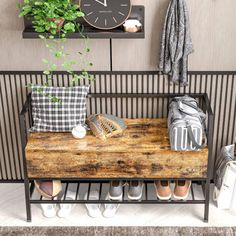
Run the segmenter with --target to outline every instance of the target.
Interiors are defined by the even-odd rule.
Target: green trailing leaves
[[[53,63],[54,64],[51,64],[50,68],[53,72],[54,71],[57,69],[57,65]]]
[[[34,28],[36,32],[50,32],[54,35],[59,31],[64,23],[63,33],[74,32],[77,27],[76,19],[84,16],[84,13],[80,11],[79,5],[74,3],[74,1],[70,0],[27,0],[22,3],[24,4],[19,4],[20,11],[19,17],[28,16],[33,17],[34,24]]]
[[[42,61],[44,64],[48,64],[50,62],[48,60],[43,58]]]
[[[75,24],[70,22],[66,23],[64,26],[64,30],[66,30],[68,32],[75,32]]]
[[[41,39],[44,39],[42,40],[46,39],[45,36],[41,35],[37,36]]]
[[[46,70],[45,71],[44,69],[43,74],[48,75],[50,74],[50,71]]]
[[[63,51],[56,51],[54,55],[56,58],[61,58],[63,55]]]
[[[38,92],[47,97],[53,102],[59,104],[62,102],[56,97],[50,96],[44,92],[43,86],[47,86],[51,85],[51,81],[53,78],[53,73],[57,70],[62,68],[67,71],[74,86],[80,79],[86,79],[93,80],[94,76],[89,74],[87,69],[94,65],[87,60],[87,56],[90,51],[88,44],[88,40],[87,36],[83,34],[84,27],[76,22],[79,17],[83,17],[84,13],[80,11],[79,5],[74,3],[77,1],[69,0],[24,0],[22,4],[19,4],[20,10],[20,17],[24,16],[33,18],[32,23],[35,31],[40,33],[39,37],[45,44],[45,46],[54,58],[54,60],[43,58],[42,62],[45,66],[43,73],[46,80],[42,87],[38,88]],[[71,59],[69,54],[66,50],[67,35],[76,31],[79,31],[84,43],[84,48],[78,52],[77,50],[74,52],[78,58],[78,60]],[[81,73],[74,72],[74,67],[78,70],[82,67]],[[31,88],[36,87],[32,84],[26,85]]]

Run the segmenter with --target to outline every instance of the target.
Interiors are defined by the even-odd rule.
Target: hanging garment
[[[234,163],[236,162],[236,160],[234,156],[234,145],[230,145],[222,148],[220,154],[216,160],[216,162],[215,169],[216,169],[214,182],[216,187],[219,189],[221,188],[223,180],[223,178],[225,174],[227,167],[231,162]]]
[[[213,193],[213,198],[217,203],[218,208],[223,209],[236,209],[236,200],[235,202],[236,196],[236,159],[234,156],[234,145],[230,145],[230,146],[223,147],[219,156],[219,157],[216,162],[216,166],[215,181],[214,179],[215,185]]]
[[[193,46],[191,38],[189,17],[187,7],[185,0],[171,0],[168,8],[163,31],[161,43],[160,53],[160,57],[159,70],[166,74],[170,75],[170,79],[175,83],[179,83],[182,85],[187,85],[188,55],[193,52]]]

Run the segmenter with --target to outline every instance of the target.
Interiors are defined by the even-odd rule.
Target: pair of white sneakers
[[[106,218],[109,218],[114,217],[120,205],[120,204],[113,203],[115,204],[104,204],[103,208],[101,204],[85,204],[89,216],[93,218],[96,218],[101,216],[101,215]],[[89,200],[95,200],[93,201],[99,200],[99,192],[97,191],[91,191],[89,195]],[[86,193],[84,199],[87,200],[88,198],[88,193]],[[110,200],[109,195],[108,197],[107,195],[106,200]]]
[[[43,215],[48,218],[51,218],[56,216],[56,215],[61,218],[65,218],[68,217],[71,212],[71,211],[74,206],[74,204],[59,204],[59,211],[57,205],[58,204],[41,204],[41,207],[43,211]],[[66,200],[75,200],[75,194],[72,192],[71,191],[67,191],[66,198]],[[43,198],[43,200],[47,200],[47,198]],[[65,196],[62,196],[62,200],[64,197]],[[56,201],[56,198],[55,199]]]

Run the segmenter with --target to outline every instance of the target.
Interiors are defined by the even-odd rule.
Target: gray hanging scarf
[[[187,7],[185,0],[171,0],[168,8],[163,31],[161,43],[160,56],[159,70],[166,74],[170,75],[170,79],[175,83],[179,83],[182,85],[187,85],[188,81],[187,77],[188,61],[188,55],[193,52],[193,46],[190,33],[190,25]]]

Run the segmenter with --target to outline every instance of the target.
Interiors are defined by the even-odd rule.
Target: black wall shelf
[[[129,19],[138,19],[142,24],[142,31],[134,33],[124,32],[122,28],[122,27],[107,31],[95,29],[89,25],[83,20],[77,21],[82,24],[83,24],[84,28],[83,34],[87,36],[88,38],[105,39],[111,39],[115,38],[120,39],[136,39],[145,38],[145,7],[140,5],[134,5],[136,6],[132,6],[132,10]],[[23,38],[26,39],[37,39],[40,37],[38,37],[40,33],[35,32],[32,26],[32,21],[28,19],[25,19],[24,22],[25,28],[23,32]],[[81,34],[80,32],[76,32],[74,33],[68,34],[67,38],[76,39],[77,39],[81,38]]]

